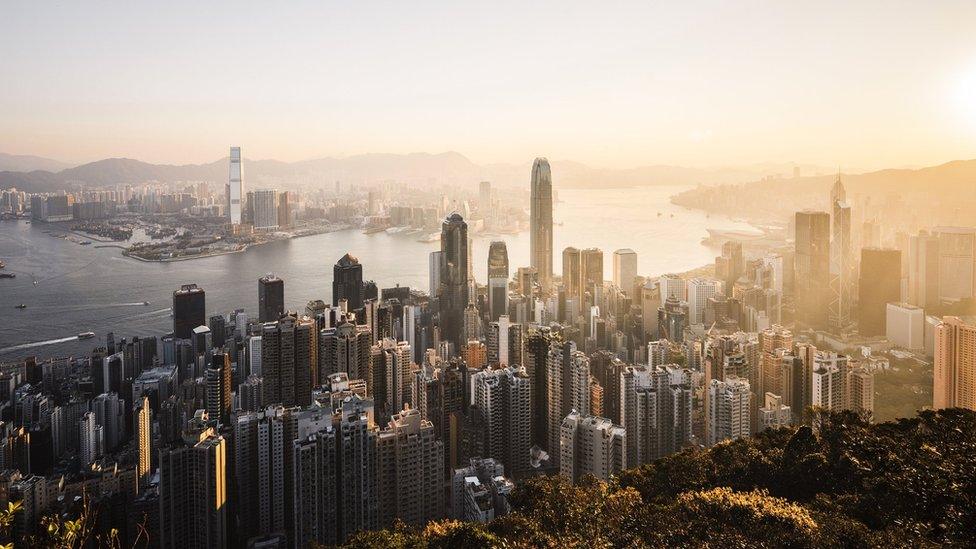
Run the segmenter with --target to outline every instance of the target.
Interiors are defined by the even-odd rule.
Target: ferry
[[[15,306],[17,309],[21,309],[22,310],[27,308],[28,307],[24,304],[20,304]]]
[[[0,273],[0,279],[11,279],[16,278],[16,274],[12,273]]]
[[[90,332],[82,332],[77,335],[77,336],[79,340],[88,339],[95,337],[95,333],[88,331]]]

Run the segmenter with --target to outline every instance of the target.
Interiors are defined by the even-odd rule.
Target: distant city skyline
[[[611,169],[664,163],[697,167],[791,161],[867,169],[928,165],[974,156],[976,146],[976,36],[971,31],[976,4],[961,2],[892,6],[878,2],[770,5],[754,3],[622,4],[611,7],[555,4],[460,6],[442,4],[366,6],[302,2],[273,10],[234,3],[111,6],[14,4],[5,8],[0,30],[0,67],[10,77],[0,93],[0,151],[80,163],[108,157],[129,157],[156,163],[208,163],[230,143],[245,143],[255,157],[287,161],[375,152],[403,153],[457,150],[482,164],[523,162],[527,152]]]

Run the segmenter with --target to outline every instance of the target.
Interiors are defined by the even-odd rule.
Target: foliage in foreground
[[[873,426],[853,413],[816,413],[812,427],[786,428],[723,444],[706,451],[689,450],[628,471],[608,484],[590,478],[575,487],[560,477],[539,477],[519,485],[512,497],[513,512],[486,525],[446,521],[431,523],[421,530],[400,525],[384,531],[360,533],[347,543],[347,547],[437,548],[444,547],[650,547],[673,546],[750,547],[902,547],[969,546],[976,541],[976,412],[955,409],[922,412],[916,417]]]

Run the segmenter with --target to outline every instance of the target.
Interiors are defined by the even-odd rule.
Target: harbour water
[[[0,360],[14,360],[34,353],[42,358],[89,352],[110,330],[118,337],[161,335],[173,329],[170,313],[172,291],[185,283],[195,283],[207,290],[207,315],[243,308],[254,314],[257,303],[257,278],[272,271],[285,280],[286,308],[301,310],[309,299],[331,300],[332,266],[347,251],[358,257],[364,268],[364,277],[375,281],[382,288],[398,284],[428,290],[428,253],[439,248],[439,242],[417,242],[421,234],[364,234],[359,230],[348,230],[270,243],[240,253],[169,263],[147,263],[124,257],[119,248],[86,246],[45,234],[46,225],[0,221],[0,258],[17,278],[0,280]],[[687,186],[656,186],[652,187],[600,190],[560,190],[554,210],[554,269],[561,271],[561,250],[566,246],[602,248],[606,278],[612,275],[612,250],[629,247],[637,252],[640,275],[687,271],[711,262],[717,252],[701,244],[707,228],[748,229],[748,224],[672,205],[668,198]],[[506,240],[512,270],[529,262],[529,234],[525,232],[515,235],[476,235],[471,239],[475,279],[485,283],[487,250],[491,239]],[[93,331],[96,338],[78,341],[77,333]]]

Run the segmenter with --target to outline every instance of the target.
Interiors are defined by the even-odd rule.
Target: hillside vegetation
[[[575,487],[560,477],[538,477],[520,485],[512,497],[513,512],[486,525],[453,521],[435,522],[420,530],[400,525],[388,530],[361,533],[346,543],[349,548],[372,547],[429,548],[446,547],[903,547],[976,546],[976,413],[969,410],[921,411],[917,417],[873,425],[852,413],[814,413],[809,426],[768,431],[751,438],[725,443],[708,450],[689,450],[628,471],[609,483],[590,479]]]

